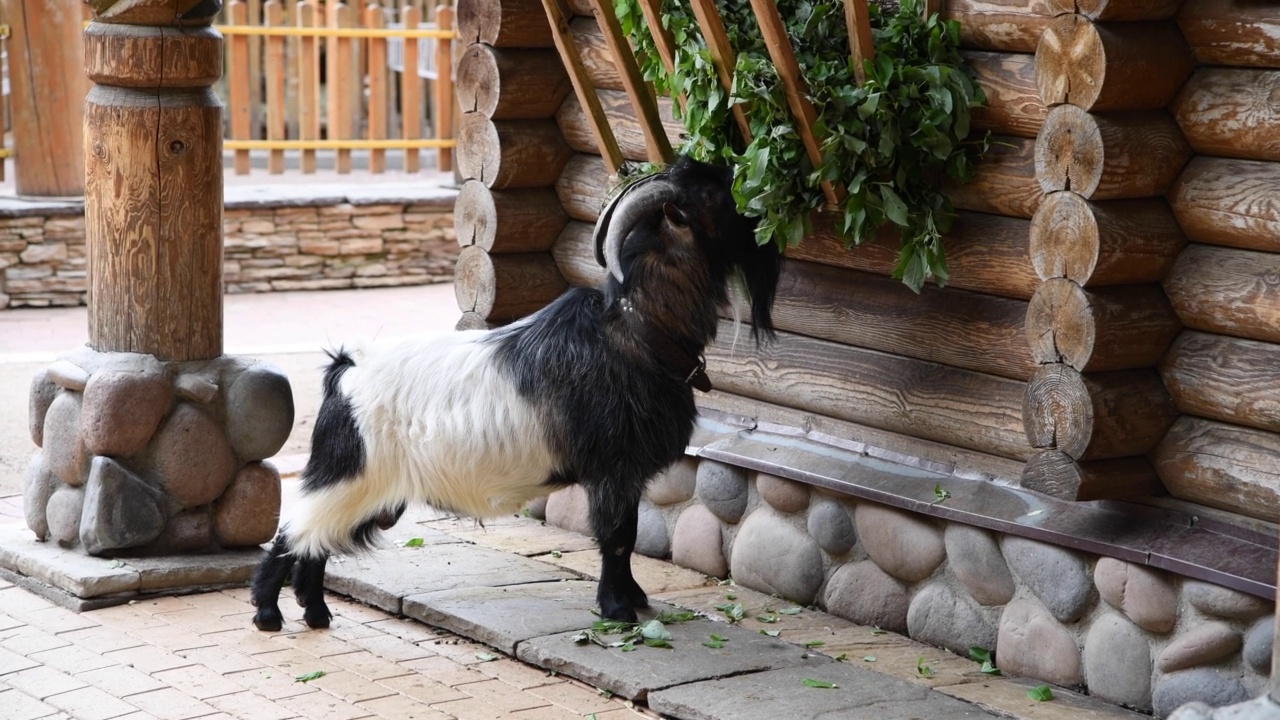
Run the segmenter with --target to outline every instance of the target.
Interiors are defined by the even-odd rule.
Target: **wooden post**
[[[416,41],[406,40],[404,44],[403,69],[400,76],[401,90],[401,98],[402,138],[407,139],[417,139],[421,136],[422,102],[422,84],[417,72],[419,57],[419,47]],[[405,28],[417,28],[421,21],[421,10],[414,5],[403,10],[402,21]],[[405,153],[405,172],[416,173],[420,170],[420,152],[416,149],[407,149]]]
[[[84,193],[84,158],[82,138],[84,99],[90,85],[84,74],[84,57],[79,3],[74,0],[13,0],[9,7],[10,37],[8,48],[12,102],[12,128],[16,162],[16,190],[19,195],[42,196],[77,196]]]
[[[96,7],[95,19],[84,32],[86,74],[95,84],[86,101],[83,135],[86,154],[85,222],[90,284],[89,344],[96,351],[146,353],[165,361],[213,360],[222,354],[222,106],[210,87],[221,75],[223,39],[209,24],[216,7],[205,17],[184,17],[199,1],[142,0],[114,13],[112,6]],[[175,9],[185,27],[173,28]]]
[[[435,134],[438,139],[448,139],[454,136],[454,121],[453,50],[452,39],[442,38],[437,41],[436,50],[436,62],[437,74],[435,104],[436,125]],[[442,5],[437,8],[436,15],[437,28],[441,30],[449,30],[453,28],[453,10],[448,6]],[[438,170],[447,172],[453,170],[453,150],[441,147],[438,151]]]

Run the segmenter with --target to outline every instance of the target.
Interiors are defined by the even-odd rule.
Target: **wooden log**
[[[1158,368],[1173,399],[1184,413],[1268,431],[1280,433],[1280,384],[1277,380],[1280,363],[1280,345],[1187,330],[1178,337]]]
[[[1040,97],[1046,105],[1069,103],[1086,110],[1097,112],[1115,110],[1149,110],[1162,108],[1174,97],[1194,68],[1194,60],[1176,25],[1170,21],[1113,23],[1099,24],[1077,14],[1059,16],[1046,29],[1037,46],[1035,58],[1037,85]]]
[[[1121,22],[1149,20],[1162,20],[1174,17],[1183,0],[1047,0],[1054,14],[1065,14],[1076,13],[1095,21]]]
[[[552,255],[561,274],[571,286],[603,287],[607,276],[607,270],[596,262],[592,238],[594,227],[591,223],[570,221],[560,234],[552,248]]]
[[[474,245],[492,253],[549,251],[568,220],[554,191],[550,187],[509,190],[489,190],[478,180],[468,180],[464,184],[457,198],[454,210],[455,234],[459,245],[463,247]]]
[[[1098,200],[1157,196],[1166,192],[1192,154],[1189,146],[1171,117],[1165,111],[1140,111],[1093,114],[1073,105],[1060,105],[1051,109],[1035,145],[1036,174],[1044,193],[1069,189],[1088,199]]]
[[[1115,286],[1086,289],[1065,278],[1053,278],[1044,282],[1029,303],[1026,320],[1026,336],[1030,341],[1031,355],[1037,363],[1064,363],[1081,372],[1090,372],[1151,367],[1157,362],[1182,327],[1159,285],[1153,284]]]
[[[950,277],[946,287],[962,290],[969,290],[1023,300],[1030,299],[1041,282],[1031,265],[1028,256],[1028,220],[960,210],[951,231],[942,236]],[[797,245],[786,248],[786,257],[890,276],[896,267],[900,250],[900,238],[895,228],[886,228],[876,237],[858,246],[846,248],[835,230],[840,218],[824,213],[816,213],[813,217],[814,232],[808,235]]]
[[[1276,254],[1211,246],[1193,243],[1183,251],[1165,283],[1165,290],[1184,325],[1195,329],[1258,340],[1280,342],[1280,255]]]
[[[510,322],[530,314],[547,305],[568,288],[550,255],[546,252],[491,255],[475,245],[461,249],[455,272],[455,293],[459,308],[465,313],[474,313],[486,321],[496,323]]]
[[[1273,3],[1236,0],[1184,0],[1176,18],[1178,25],[1189,43],[1197,61],[1206,65],[1224,65],[1280,68],[1280,17]]]
[[[596,90],[607,121],[615,136],[623,158],[634,161],[647,161],[648,157],[643,130],[633,107],[623,92],[608,90]],[[598,154],[587,117],[577,96],[569,96],[562,105],[556,116],[566,142],[575,150],[582,153]],[[669,142],[679,144],[685,131],[683,123],[672,116],[672,100],[664,97],[657,100],[659,114]]]
[[[85,75],[85,46],[79,21],[81,5],[73,0],[13,0],[7,7],[9,38],[7,42],[9,68],[11,126],[16,163],[15,188],[20,196],[79,196],[85,194],[84,113],[84,99],[91,86]]]
[[[590,223],[595,223],[609,193],[614,184],[600,156],[586,153],[577,153],[569,160],[556,182],[556,193],[565,211],[570,218]]]
[[[495,323],[490,323],[477,313],[473,312],[463,312],[455,327],[455,331],[480,330],[489,330],[498,325]]]
[[[1072,192],[1065,191],[1048,194],[1030,223],[1030,255],[1032,264],[1040,279],[1065,278],[1085,287],[1156,282],[1162,280],[1187,241],[1167,203],[1159,199],[1143,199],[1090,202]]]
[[[84,32],[94,50],[86,54],[86,74],[96,84],[85,102],[84,146],[88,149],[85,171],[85,226],[90,284],[89,343],[96,351],[148,353],[164,361],[207,360],[222,354],[222,104],[210,88],[222,69],[222,36],[206,25],[176,32],[169,28],[93,22]]]
[[[1204,157],[1196,157],[1189,163],[1168,195],[1175,216],[1190,239],[1196,242],[1280,253],[1280,204],[1274,200],[1280,196],[1280,163],[1260,162]]]
[[[618,67],[614,60],[600,27],[592,14],[586,17],[575,17],[570,23],[570,31],[592,84],[595,88],[621,91],[625,89]]]
[[[1280,435],[1192,417],[1185,416],[1176,422],[1152,454],[1152,460],[1165,487],[1175,497],[1273,522],[1280,514],[1280,471],[1274,459],[1280,455]]]
[[[1026,464],[1020,482],[1020,486],[1057,498],[1075,501],[1088,501],[1156,494],[1161,490],[1160,481],[1151,463],[1143,456],[1077,462],[1061,451],[1051,449],[1038,452]]]
[[[1022,53],[1004,53],[970,50],[962,53],[975,74],[977,83],[984,89],[987,99],[986,106],[972,109],[972,127],[977,130],[985,130],[996,134],[1032,138],[1036,137],[1047,114],[1047,108],[1040,98],[1036,84],[1036,64],[1034,55]]]
[[[1027,440],[1036,449],[1058,449],[1076,461],[1129,457],[1145,453],[1156,445],[1179,414],[1154,368],[1083,374],[1064,364],[1041,365],[1025,387],[1023,414]]]
[[[550,48],[554,46],[550,26],[547,21],[541,0],[459,0],[456,11],[459,41],[465,45],[477,42],[500,48]]]
[[[480,113],[464,113],[462,119],[459,134],[458,151],[458,167],[463,178],[479,180],[492,189],[544,187],[553,185],[574,151],[565,143],[557,124],[551,120],[491,120]]]
[[[671,163],[674,159],[674,152],[662,126],[656,101],[654,88],[644,78],[630,43],[623,30],[615,12],[612,0],[592,0],[595,18],[618,68],[628,100],[635,110],[647,148],[649,163]]]
[[[1012,217],[1031,218],[1037,210],[1045,192],[1036,179],[1036,140],[1005,136],[992,136],[992,145],[981,161],[975,164],[973,178],[961,186],[949,181],[944,181],[944,190],[951,199],[956,208]]]
[[[918,295],[900,282],[886,277],[819,264],[796,261],[785,263],[774,306],[774,322],[779,329],[854,346],[1020,380],[1028,379],[1036,366],[1030,356],[1024,326],[1028,305],[1023,301],[926,285]]]
[[[1019,412],[1023,382],[825,341],[783,332],[775,342],[752,353],[745,347],[730,348],[724,340],[707,349],[708,372],[716,389],[804,411],[816,413],[885,430],[1012,459],[1024,460],[1033,453],[1023,436]],[[733,325],[725,320],[720,327],[719,338],[734,338]]]
[[[1221,68],[1202,68],[1192,75],[1170,108],[1191,146],[1200,154],[1260,160],[1280,161],[1280,70]]]
[[[547,49],[503,49],[475,42],[465,50],[457,65],[457,87],[458,101],[463,112],[475,112],[495,120],[544,119],[552,117],[573,88],[555,51]]]
[[[1049,0],[947,0],[942,12],[946,18],[959,21],[961,29],[961,44],[965,48],[1014,52],[1033,52],[1042,33],[1056,14]]]
[[[609,173],[613,175],[617,173],[624,161],[615,136],[588,75],[575,42],[569,30],[569,19],[562,0],[542,0],[542,4],[552,31],[553,40],[574,88],[574,97],[584,109],[583,113],[590,135],[593,151],[602,155]]]

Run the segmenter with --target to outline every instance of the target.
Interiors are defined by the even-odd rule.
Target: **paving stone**
[[[652,479],[646,487],[644,497],[656,505],[672,505],[688,501],[693,497],[696,487],[697,460],[691,458],[681,458]]]
[[[824,579],[822,554],[815,540],[786,519],[767,509],[761,508],[751,513],[742,523],[733,545],[730,558],[730,571],[736,583],[775,594],[803,605],[813,603]]]
[[[1221,622],[1210,622],[1199,624],[1176,636],[1157,658],[1157,667],[1163,672],[1169,673],[1200,665],[1206,665],[1229,656],[1240,650],[1242,643],[1241,635],[1231,626]]]
[[[996,647],[999,667],[1011,674],[1036,678],[1067,687],[1079,685],[1083,681],[1080,664],[1080,654],[1074,638],[1068,629],[1061,625],[1047,612],[1032,601],[1018,599],[1006,606],[1001,619]]]
[[[92,374],[84,390],[81,418],[83,440],[92,454],[117,457],[133,455],[144,449],[168,411],[173,397],[173,388],[163,365],[150,356],[130,353],[112,353],[111,369],[103,369]]]
[[[1250,694],[1237,675],[1214,668],[1199,668],[1164,675],[1157,680],[1153,696],[1153,712],[1158,717],[1165,717],[1181,706],[1193,701],[1203,702],[1211,707],[1220,707],[1250,700]]]
[[[762,499],[773,508],[783,513],[793,513],[805,510],[809,505],[809,490],[806,485],[765,473],[757,473],[756,478],[756,488]]]
[[[42,718],[47,718],[55,713],[56,709],[16,689],[10,689],[0,686],[0,707],[4,707],[7,720],[36,720]]]
[[[12,522],[0,522],[0,566],[64,591],[77,598],[91,598],[122,593],[135,592],[140,588],[141,579],[137,570],[126,565],[113,567],[110,561],[89,556],[79,551],[62,548],[55,543],[35,541],[30,532]]]
[[[672,590],[704,586],[715,583],[714,579],[692,570],[675,566],[668,562],[633,554],[631,561],[633,575],[639,585],[649,594],[661,593]],[[601,559],[598,551],[582,551],[562,554],[560,558],[542,558],[547,562],[566,568],[583,576],[598,579],[601,568]]]
[[[247,584],[265,554],[260,548],[230,550],[208,555],[183,555],[154,558],[131,558],[126,562],[139,573],[140,589],[145,592],[173,591],[194,588],[212,588]]]
[[[893,508],[868,502],[859,502],[855,509],[855,524],[863,547],[872,560],[887,573],[907,583],[917,582],[930,576],[945,559],[945,549],[941,532],[931,520]]]
[[[974,703],[1000,717],[1008,717],[1020,720],[1149,720],[1151,715],[1127,710],[1100,699],[1058,687],[1052,687],[1053,700],[1049,702],[1036,702],[1027,696],[1027,691],[1043,683],[1039,679],[1004,677],[997,680],[987,678],[982,681],[938,686],[938,692]]]
[[[1139,627],[1157,633],[1167,633],[1174,628],[1178,615],[1178,592],[1160,571],[1111,558],[1098,558],[1094,571],[1094,582],[1103,600],[1109,605],[1121,611]]]
[[[98,556],[108,550],[138,547],[151,542],[165,530],[166,519],[162,504],[165,500],[163,493],[150,485],[111,457],[95,456],[92,462],[84,500],[84,509],[79,530],[80,542],[88,553]]]
[[[971,704],[941,694],[935,691],[844,663],[838,663],[819,667],[794,667],[687,684],[654,692],[649,697],[650,709],[692,720],[763,720],[841,717],[849,718],[872,717],[884,720],[916,718],[943,720],[966,718],[990,718],[989,714]],[[803,684],[807,678],[836,684],[834,689],[809,688]]]
[[[529,557],[545,555],[554,551],[566,552],[596,549],[596,542],[590,537],[535,520],[523,518],[519,521],[496,524],[489,522],[482,526],[477,524],[449,526],[435,542],[471,542],[495,550],[523,555]]]
[[[1275,619],[1271,616],[1266,616],[1255,623],[1245,634],[1243,650],[1243,658],[1250,667],[1259,673],[1266,674],[1270,673],[1272,662],[1272,655],[1275,638]]]
[[[679,566],[689,568],[713,577],[725,577],[728,573],[728,566],[723,549],[721,521],[705,505],[693,504],[682,511],[676,522],[672,537],[672,561]]]
[[[746,629],[707,620],[696,620],[666,626],[672,636],[672,649],[642,648],[626,653],[589,644],[578,645],[571,640],[576,631],[536,638],[519,645],[516,656],[523,661],[577,678],[593,686],[639,701],[644,699],[650,692],[680,684],[756,671],[802,665],[812,666],[832,663],[829,658],[807,652],[803,648]],[[727,638],[722,649],[712,649],[701,644],[712,632]]]
[[[1087,682],[1091,694],[1107,700],[1134,708],[1151,709],[1151,688],[1152,664],[1150,643],[1136,625],[1117,614],[1108,613],[1093,622],[1086,637],[1083,655]]]
[[[1058,621],[1068,623],[1078,620],[1089,607],[1094,588],[1086,557],[1067,549],[1015,536],[1005,536],[1002,541],[1003,553],[1017,578],[1030,589]]]
[[[138,708],[133,703],[114,697],[104,690],[90,686],[46,698],[45,702],[54,707],[67,712],[79,720],[107,720],[132,712]]]
[[[238,547],[255,546],[270,541],[276,533],[281,503],[281,479],[274,466],[266,462],[252,462],[240,468],[230,485],[218,500],[213,515],[213,532],[218,543],[224,547]]]
[[[188,403],[180,403],[165,421],[152,442],[151,451],[157,475],[162,478],[166,488],[174,500],[184,507],[191,508],[209,503],[221,495],[233,478],[238,464],[222,427],[203,411]]]
[[[380,549],[368,554],[345,557],[341,563],[329,562],[325,587],[391,612],[401,613],[402,597],[463,587],[494,587],[577,578],[563,570],[538,561],[465,544],[441,544],[416,548],[403,547]]]
[[[870,560],[844,564],[832,574],[825,591],[824,605],[828,612],[864,625],[879,627],[886,630],[905,633],[910,599],[902,582],[891,576]]]
[[[494,588],[463,588],[408,596],[404,598],[403,609],[405,615],[430,625],[443,628],[513,654],[519,643],[536,637],[589,628],[596,618],[592,611],[595,607],[596,582],[574,581],[526,584]]]
[[[583,486],[575,485],[560,489],[550,494],[547,499],[546,516],[547,522],[558,527],[574,532],[589,538],[594,536],[590,521],[588,498]]]
[[[225,374],[227,437],[237,456],[244,462],[263,460],[276,454],[287,440],[293,427],[294,415],[293,396],[289,380],[283,371],[270,363],[249,360],[248,367],[237,368]]]
[[[843,504],[830,499],[823,498],[813,503],[807,518],[807,530],[823,550],[833,555],[840,556],[852,549],[858,540],[851,516]]]
[[[1273,605],[1265,600],[1227,588],[1196,580],[1189,580],[1183,583],[1183,593],[1192,605],[1206,614],[1229,619],[1251,620],[1273,611]]]
[[[668,533],[664,514],[651,502],[642,499],[639,506],[637,536],[634,548],[635,552],[654,558],[665,558],[671,555],[671,539]]]
[[[748,498],[748,486],[746,470],[733,466],[709,460],[702,460],[698,465],[696,476],[696,495],[711,512],[727,523],[734,524],[740,521],[747,508]]]
[[[944,583],[934,582],[918,592],[912,600],[908,610],[907,623],[909,634],[914,639],[933,645],[943,647],[963,656],[967,655],[969,647],[996,648],[998,611],[984,609],[965,593],[956,591]]]
[[[821,642],[824,650],[828,644],[838,641],[839,631],[857,627],[852,622],[823,612],[801,608],[785,600],[740,586],[725,586],[696,588],[661,594],[660,599],[678,606],[701,613],[718,622],[728,622],[729,618],[717,606],[740,604],[744,609],[744,617],[736,624],[752,631],[766,630],[779,632],[782,639],[792,643]],[[861,628],[866,638],[871,638],[870,628]],[[772,622],[762,622],[761,617],[769,618]],[[786,615],[779,610],[796,613]]]
[[[950,570],[979,604],[986,606],[1004,605],[1013,598],[1016,586],[1007,563],[1004,558],[995,535],[983,529],[961,523],[949,523],[944,531],[944,542]]]

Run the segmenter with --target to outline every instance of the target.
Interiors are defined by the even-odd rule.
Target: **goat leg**
[[[297,602],[304,610],[304,621],[309,628],[317,629],[329,627],[332,615],[324,599],[324,580],[327,557],[322,556],[318,558],[305,557],[298,559],[293,578],[293,588]]]
[[[589,507],[592,524],[602,554],[602,568],[597,595],[601,615],[607,618],[629,622],[637,621],[635,609],[649,606],[647,596],[633,577],[630,562],[636,539],[638,522],[639,492],[629,492],[606,483],[589,488]],[[640,483],[632,483],[638,489],[644,486]]]
[[[261,631],[279,631],[283,623],[283,617],[278,605],[278,598],[283,585],[295,562],[295,558],[290,552],[290,547],[286,534],[280,532],[267,556],[258,567],[251,583],[251,603],[258,608],[253,619],[253,624]]]

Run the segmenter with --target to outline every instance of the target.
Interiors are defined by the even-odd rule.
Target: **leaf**
[[[591,641],[590,632],[582,631],[569,638],[576,644],[584,644]]]
[[[494,654],[481,652],[475,654],[475,656],[479,661],[484,662],[489,662],[497,660],[498,656]]]
[[[884,207],[886,215],[891,221],[900,226],[906,227],[908,224],[908,219],[909,211],[906,205],[896,191],[889,185],[885,184],[880,186],[880,193],[884,203]]]
[[[1026,691],[1029,698],[1038,702],[1045,702],[1053,700],[1054,696],[1051,689],[1048,685],[1040,685]]]
[[[667,639],[661,638],[644,638],[643,644],[648,647],[663,648],[672,649],[673,647]]]
[[[714,641],[724,642],[728,640],[728,638],[719,635],[714,633],[710,634],[710,638]]]
[[[403,547],[420,547],[424,546],[424,539],[421,537],[415,537],[404,540]]]
[[[971,646],[968,651],[969,658],[977,662],[986,662],[991,661],[993,657],[991,651],[985,648],[978,646]]]
[[[849,659],[847,653],[842,653],[833,659],[838,662],[845,662]]]
[[[874,627],[871,631],[871,635],[876,636],[884,635],[888,632],[884,630],[877,627]]]
[[[791,607],[785,608],[777,611],[778,614],[791,616],[800,614],[803,610],[803,608],[798,606]]]
[[[824,641],[813,640],[811,641],[807,641],[803,643],[803,646],[807,648],[813,648],[820,647],[825,645]]]
[[[778,623],[779,617],[775,615],[758,615],[755,619],[760,622],[768,624]]]
[[[983,662],[979,671],[984,674],[996,676],[1001,675],[1001,670],[988,660]]]
[[[940,484],[935,486],[934,493],[935,499],[932,504],[938,504],[950,498],[951,496],[950,492],[942,488]]]
[[[839,687],[836,684],[828,681],[809,678],[804,678],[801,683],[807,687],[823,689],[834,689]]]
[[[781,630],[770,630],[760,629],[758,633],[775,638],[780,636]]]
[[[935,671],[925,662],[926,658],[922,656],[918,658],[917,667],[917,673],[923,677],[928,677],[934,675]]]
[[[724,613],[728,619],[730,623],[735,623],[741,620],[745,617],[745,607],[739,603],[733,603],[729,604],[723,604],[715,606],[715,609]]]
[[[710,640],[702,642],[702,645],[714,649],[720,649],[724,647],[724,641],[715,639],[714,637]]]
[[[868,655],[869,656],[865,656],[861,659],[865,662],[876,662],[877,660],[876,656]]]
[[[328,672],[321,670],[315,671],[299,675],[295,677],[295,682],[307,683],[325,676]]]
[[[726,597],[727,600],[732,601],[736,600],[737,598],[735,594],[727,594]]]
[[[562,556],[562,552],[558,550],[553,550],[550,552],[550,556],[555,559],[560,559]]]
[[[661,640],[666,641],[671,639],[671,634],[659,620],[655,619],[643,623],[639,628],[641,636],[646,640]]]
[[[107,563],[107,567],[111,569],[119,568],[124,566],[125,564],[124,562],[118,559],[114,559]]]

